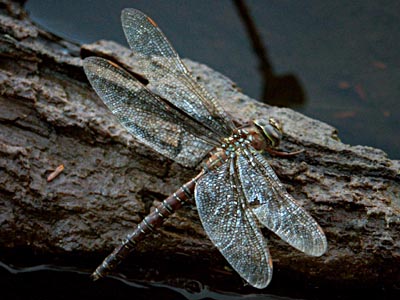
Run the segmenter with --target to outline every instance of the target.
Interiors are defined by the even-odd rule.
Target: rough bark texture
[[[186,169],[138,143],[120,127],[90,87],[82,69],[81,56],[98,55],[111,59],[125,66],[134,66],[138,64],[127,49],[114,43],[104,41],[81,47],[62,40],[36,27],[27,17],[24,11],[17,2],[2,0],[0,4],[0,198],[0,246],[1,250],[26,248],[52,256],[67,256],[78,253],[86,257],[95,253],[99,259],[109,251],[160,201],[185,182],[197,174],[198,170]],[[400,218],[400,194],[399,161],[390,160],[383,151],[369,147],[345,145],[338,140],[336,130],[327,124],[306,117],[289,109],[272,107],[257,102],[240,93],[230,80],[203,65],[185,60],[197,79],[219,98],[224,108],[234,117],[244,120],[274,116],[284,124],[285,136],[281,146],[287,150],[305,149],[304,153],[292,158],[273,158],[269,161],[290,193],[316,218],[327,234],[330,250],[320,258],[309,257],[291,248],[272,234],[266,232],[274,262],[276,277],[305,278],[312,283],[343,283],[351,285],[383,284],[390,287],[400,281]],[[135,266],[134,278],[162,280],[176,276],[198,279],[210,284],[215,278],[232,280],[240,284],[240,279],[226,265],[225,261],[207,238],[200,224],[195,208],[188,207],[175,214],[157,234],[143,242],[123,267]],[[64,164],[65,170],[51,182],[47,182],[47,177],[59,164]],[[181,262],[181,266],[169,271],[166,261],[171,264]],[[148,271],[162,269],[165,263],[167,272]],[[198,278],[201,269],[208,278]]]

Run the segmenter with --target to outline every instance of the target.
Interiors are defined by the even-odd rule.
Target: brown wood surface
[[[99,55],[134,69],[141,65],[126,48],[112,42],[102,41],[92,45],[75,45],[40,29],[31,22],[18,2],[2,0],[0,4],[0,173],[0,250],[7,251],[26,249],[52,257],[73,257],[71,265],[80,266],[80,259],[94,255],[92,268],[145,216],[165,197],[196,175],[199,170],[184,168],[135,141],[115,120],[91,88],[83,72],[81,56]],[[253,100],[241,93],[229,79],[205,66],[185,59],[195,77],[220,99],[222,105],[233,117],[244,120],[273,116],[283,123],[285,134],[281,147],[288,151],[304,149],[304,153],[292,158],[273,158],[269,161],[290,193],[315,217],[327,234],[329,251],[320,258],[307,257],[266,231],[274,264],[276,277],[289,283],[300,278],[310,283],[338,283],[352,286],[378,284],[392,286],[400,281],[400,217],[400,191],[399,161],[390,160],[383,151],[365,146],[352,146],[341,143],[334,128],[317,120],[313,120],[290,109],[271,107]],[[206,236],[194,208],[186,207],[170,218],[158,234],[145,240],[130,259],[122,265],[131,278],[163,281],[178,276],[208,283],[227,280],[241,282]],[[50,182],[46,178],[62,163],[65,169]],[[172,270],[167,267],[180,263]]]

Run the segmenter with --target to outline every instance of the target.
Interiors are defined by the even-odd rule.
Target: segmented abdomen
[[[95,280],[103,277],[116,267],[123,259],[127,257],[137,243],[146,237],[147,234],[153,231],[162,224],[164,220],[182,206],[184,203],[192,201],[195,186],[197,179],[203,174],[202,172],[197,176],[182,186],[174,193],[157,206],[155,210],[143,219],[142,221],[132,233],[128,235],[124,241],[119,246],[115,248],[113,252],[105,258],[101,265],[98,266],[91,276]]]

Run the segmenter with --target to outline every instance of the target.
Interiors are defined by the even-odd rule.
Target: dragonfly
[[[322,256],[327,250],[327,241],[324,232],[311,215],[303,209],[287,191],[267,161],[268,153],[283,153],[276,150],[283,133],[280,123],[271,117],[267,121],[253,120],[244,124],[237,123],[226,113],[211,94],[195,80],[168,40],[153,20],[137,9],[123,9],[121,16],[123,29],[129,45],[141,62],[139,73],[151,86],[113,62],[99,57],[85,57],[83,64],[84,70],[93,88],[122,125],[140,142],[185,167],[194,167],[201,164],[200,173],[159,204],[157,208],[140,222],[137,226],[92,273],[94,281],[109,274],[132,251],[138,243],[161,225],[165,219],[186,203],[195,203],[203,228],[212,242],[231,266],[243,279],[256,288],[264,288],[271,282],[273,266],[266,239],[261,230],[263,225],[293,247],[311,256]]]

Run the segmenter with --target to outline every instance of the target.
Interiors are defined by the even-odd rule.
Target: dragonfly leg
[[[305,150],[303,149],[291,152],[287,152],[279,151],[269,147],[265,148],[264,150],[267,152],[272,155],[282,157],[288,157],[295,156],[301,153],[305,152]]]

